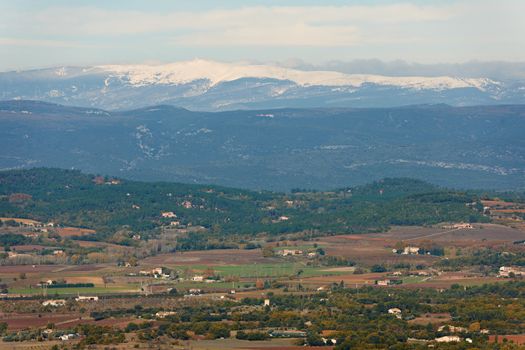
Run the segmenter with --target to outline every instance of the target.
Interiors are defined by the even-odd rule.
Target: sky
[[[146,63],[162,63],[199,58],[229,62],[242,61],[287,64],[306,62],[319,65],[328,62],[373,59],[384,61],[400,60],[425,64],[460,63],[471,61],[500,61],[525,62],[525,0],[396,1],[392,0],[348,1],[327,0],[323,1],[275,1],[242,1],[102,0],[80,1],[46,0],[0,0],[0,71],[66,65]]]

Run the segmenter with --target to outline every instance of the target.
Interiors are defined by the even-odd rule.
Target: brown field
[[[206,349],[211,350],[224,350],[228,349],[251,350],[265,350],[269,349],[276,350],[297,350],[301,349],[306,350],[329,350],[334,348],[330,346],[324,347],[298,346],[293,344],[294,339],[274,339],[266,341],[248,341],[233,339],[223,339],[221,340],[201,340],[184,342],[188,346],[184,348],[190,348],[196,350],[202,350]]]
[[[497,209],[490,211],[493,213],[525,213],[525,209]]]
[[[384,279],[388,273],[368,273],[364,274],[348,274],[332,276],[323,276],[304,278],[299,281],[305,284],[324,285],[328,285],[332,283],[338,283],[342,280],[347,286],[358,285],[373,285],[376,280]]]
[[[0,322],[7,322],[9,330],[18,330],[22,329],[44,327],[50,323],[54,323],[59,328],[68,328],[75,322],[80,323],[80,314],[61,314],[49,313],[33,314],[35,313],[21,314],[12,313],[10,314],[4,314],[0,315]]]
[[[46,246],[34,244],[33,245],[29,244],[25,245],[19,245],[11,246],[11,250],[18,252],[25,252],[40,251],[46,249],[53,249],[53,247]]]
[[[80,236],[92,234],[96,233],[95,232],[94,230],[81,228],[68,227],[65,227],[61,228],[57,228],[55,229],[58,234],[62,237],[68,238],[66,237]]]
[[[493,199],[495,200],[481,200],[481,202],[484,206],[493,207],[497,207],[497,206],[501,207],[514,206],[519,205],[519,203],[512,202],[508,202],[497,199]]]
[[[525,334],[521,334],[519,335],[490,335],[489,338],[489,342],[493,343],[496,342],[496,338],[497,336],[497,341],[498,343],[502,343],[504,339],[514,342],[516,344],[520,345],[525,344]]]
[[[95,265],[92,264],[88,265],[12,265],[0,266],[0,274],[18,274],[23,272],[30,274],[61,273],[65,271],[70,272],[86,272],[97,271],[108,266],[100,264]]]
[[[4,217],[0,217],[0,221],[8,221],[12,220],[18,223],[20,223],[24,225],[38,225],[42,223],[40,222],[35,220],[20,218]]]
[[[421,325],[427,325],[428,323],[435,324],[439,324],[451,321],[451,315],[448,313],[428,313],[414,319],[408,321],[408,323],[416,324]]]
[[[145,259],[141,261],[141,265],[156,265],[160,264],[183,265],[204,265],[211,266],[234,265],[238,265],[258,263],[270,263],[278,261],[274,258],[267,258],[263,257],[260,249],[247,250],[237,249],[218,249],[220,250],[197,251],[180,252],[169,254],[163,254]]]

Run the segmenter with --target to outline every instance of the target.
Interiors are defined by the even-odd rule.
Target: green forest
[[[160,182],[141,182],[84,174],[79,171],[44,168],[0,172],[0,216],[35,219],[44,222],[52,221],[61,225],[94,229],[98,233],[89,239],[105,240],[119,230],[125,228],[146,236],[155,235],[160,227],[168,225],[174,221],[181,227],[200,227],[207,235],[198,235],[202,241],[210,236],[223,237],[234,235],[252,236],[257,234],[276,235],[303,232],[313,235],[327,235],[339,233],[356,233],[385,230],[392,225],[424,225],[450,221],[479,222],[489,220],[480,213],[479,197],[477,193],[456,191],[438,187],[422,181],[404,178],[386,179],[362,186],[345,188],[327,192],[295,190],[290,193],[246,190],[213,186]],[[177,216],[172,218],[162,218],[162,212],[172,212]]]

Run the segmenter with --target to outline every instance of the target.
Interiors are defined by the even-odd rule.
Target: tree
[[[262,249],[262,253],[263,257],[270,257],[274,256],[274,252],[272,247],[270,246],[266,246]]]

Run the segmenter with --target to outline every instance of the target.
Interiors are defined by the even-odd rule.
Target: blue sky
[[[199,58],[227,61],[284,62],[297,59],[312,63],[376,58],[387,61],[399,59],[411,62],[432,63],[450,63],[470,61],[525,61],[525,20],[525,1],[518,0],[398,1],[391,0],[353,1],[163,1],[128,0],[124,1],[23,1],[0,0],[0,71],[59,65],[86,65],[93,64],[166,62]]]

